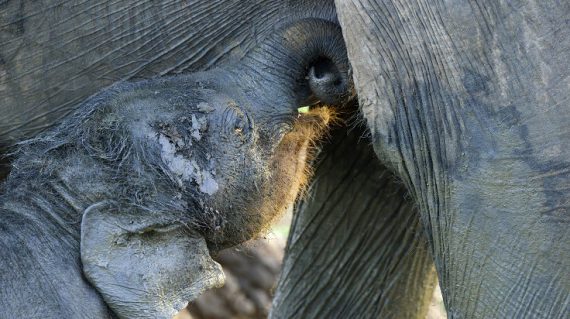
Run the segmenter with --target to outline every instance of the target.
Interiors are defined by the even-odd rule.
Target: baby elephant
[[[0,203],[0,317],[88,318],[169,318],[203,290],[223,284],[222,268],[209,257],[209,252],[237,244],[253,237],[267,227],[277,214],[291,205],[306,182],[312,144],[324,132],[333,115],[328,107],[315,107],[308,111],[298,112],[299,106],[322,102],[332,105],[342,103],[349,91],[347,58],[340,30],[335,24],[319,20],[304,20],[284,27],[238,62],[205,72],[133,83],[120,83],[87,100],[59,126],[20,145]]]

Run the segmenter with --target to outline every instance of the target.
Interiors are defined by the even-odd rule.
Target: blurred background
[[[260,319],[267,318],[271,305],[272,293],[277,283],[280,271],[291,220],[291,213],[289,212],[279,221],[265,237],[247,242],[239,246],[221,251],[214,259],[222,265],[226,278],[226,283],[224,287],[208,291],[201,296],[180,313],[175,319]],[[435,290],[426,319],[442,319],[447,318],[439,286]]]

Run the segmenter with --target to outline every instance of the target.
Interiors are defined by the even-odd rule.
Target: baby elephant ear
[[[211,259],[204,238],[197,233],[188,229],[183,225],[163,225],[159,220],[149,221],[145,217],[112,212],[109,204],[101,203],[92,206],[85,211],[81,226],[81,259],[85,276],[94,285],[110,308],[121,318],[171,318],[190,301],[194,299],[205,290],[223,285],[224,276],[220,265]]]

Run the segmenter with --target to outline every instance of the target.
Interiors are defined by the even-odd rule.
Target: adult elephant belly
[[[561,67],[570,59],[570,41],[568,33],[557,31],[570,14],[570,4],[529,2],[515,7],[508,1],[460,1],[450,2],[357,0],[336,2],[362,111],[370,129],[376,154],[402,179],[419,208],[423,225],[433,253],[448,314],[455,318],[527,318],[567,318],[570,311],[570,277],[565,274],[570,267],[570,255],[567,248],[570,244],[570,195],[570,126],[568,68]]]
[[[2,30],[0,32],[0,152],[7,153],[15,143],[30,137],[58,123],[82,101],[104,88],[120,81],[199,71],[239,60],[279,27],[297,20],[312,18],[336,21],[333,1],[298,1],[278,2],[274,1],[182,0],[153,1],[143,0],[128,3],[101,1],[85,1],[52,0],[40,2],[25,0],[21,1],[8,1],[0,4]]]

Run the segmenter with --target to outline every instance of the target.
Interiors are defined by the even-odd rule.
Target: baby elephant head
[[[271,221],[293,203],[308,181],[313,144],[326,130],[335,115],[330,106],[342,104],[350,94],[347,58],[340,29],[333,23],[321,20],[303,20],[283,27],[236,63],[201,73],[118,85],[85,102],[79,112],[65,123],[61,129],[45,140],[67,140],[67,148],[44,146],[44,150],[60,149],[66,154],[58,154],[65,172],[60,175],[67,185],[74,185],[86,205],[81,222],[81,258],[85,275],[101,294],[109,306],[121,317],[157,318],[170,316],[205,289],[220,285],[223,281],[220,267],[209,257],[208,250],[224,248],[248,240],[267,228]]]

